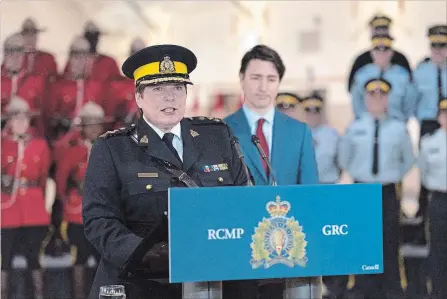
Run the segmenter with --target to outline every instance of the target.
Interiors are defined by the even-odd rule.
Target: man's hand
[[[143,258],[143,265],[151,271],[154,272],[165,272],[169,270],[169,248],[167,242],[161,242],[156,244],[147,252]]]

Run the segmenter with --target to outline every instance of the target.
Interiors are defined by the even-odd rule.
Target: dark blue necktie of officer
[[[166,144],[167,146],[171,151],[174,155],[180,162],[182,165],[182,161],[179,156],[177,151],[173,146],[173,140],[175,135],[172,133],[165,133],[162,139]]]
[[[373,158],[372,172],[374,175],[378,175],[379,161],[379,120],[376,119],[375,122],[375,130],[374,139]]]

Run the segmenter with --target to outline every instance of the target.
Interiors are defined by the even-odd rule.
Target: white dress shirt
[[[179,156],[183,163],[183,144],[181,134],[181,124],[179,123],[173,127],[170,132],[174,134],[174,137],[172,142],[173,146],[176,150]],[[150,127],[156,132],[158,136],[162,139],[166,132],[164,132],[152,124],[143,116],[143,118]]]
[[[248,121],[251,132],[252,135],[256,134],[256,131],[259,119],[263,118],[265,119],[262,130],[266,138],[269,150],[269,160],[271,161],[272,144],[273,134],[273,126],[275,110],[274,108],[268,111],[263,115],[259,115],[259,114],[251,110],[244,104],[242,108]]]

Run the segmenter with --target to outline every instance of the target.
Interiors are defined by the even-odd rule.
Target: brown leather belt
[[[40,187],[40,185],[38,181],[33,181],[24,179],[20,179],[19,182],[18,187],[21,188],[25,188]]]
[[[3,193],[7,194],[11,194],[13,189],[14,183],[12,176],[8,175],[2,175],[2,181],[1,188]],[[27,179],[22,178],[18,180],[18,188],[24,189],[31,188],[40,187],[40,185],[38,181],[27,180]]]

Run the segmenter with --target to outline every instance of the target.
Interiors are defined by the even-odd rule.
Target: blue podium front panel
[[[382,190],[380,185],[366,184],[348,185],[267,186],[247,187],[189,188],[175,188],[169,190],[170,281],[174,283],[186,282],[320,276],[351,274],[368,274],[383,273],[382,238]]]

